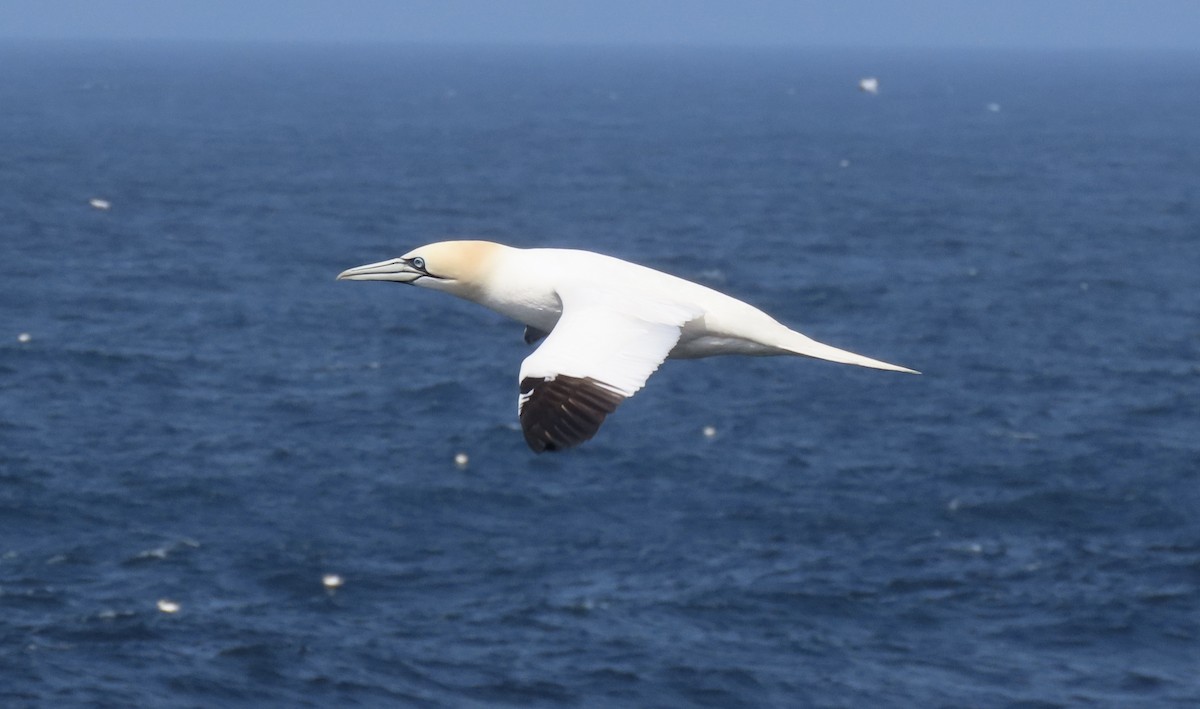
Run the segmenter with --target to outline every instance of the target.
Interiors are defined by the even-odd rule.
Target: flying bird
[[[753,306],[705,286],[617,258],[581,250],[545,248],[520,249],[486,241],[444,241],[420,247],[398,258],[351,268],[338,275],[338,280],[389,281],[442,291],[479,304],[524,324],[526,343],[544,342],[522,362],[519,375],[518,412],[525,440],[534,452],[565,450],[592,438],[608,415],[639,390],[667,358],[685,359],[722,355],[796,355],[885,370],[913,373],[918,372],[823,344],[789,328]]]

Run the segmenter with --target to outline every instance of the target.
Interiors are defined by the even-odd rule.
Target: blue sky
[[[434,43],[771,45],[777,46],[1074,48],[1078,47],[1200,49],[1200,0],[343,0],[0,0],[0,38],[101,39],[218,39],[284,41],[374,41]]]

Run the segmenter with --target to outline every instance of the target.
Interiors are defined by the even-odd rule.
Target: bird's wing
[[[548,332],[531,326],[526,326],[523,337],[524,340],[527,345],[531,345],[544,338],[549,334]]]
[[[607,415],[613,412],[622,401],[639,391],[680,339],[683,325],[702,314],[695,308],[665,301],[630,297],[593,288],[559,291],[563,314],[545,341],[523,362],[520,372],[519,416],[526,441],[535,452],[562,450],[586,441],[595,434]]]

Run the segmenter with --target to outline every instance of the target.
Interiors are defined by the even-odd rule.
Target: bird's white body
[[[479,303],[513,319],[545,332],[552,332],[562,313],[562,302],[558,294],[564,286],[622,293],[634,301],[670,303],[696,309],[697,315],[683,324],[679,340],[667,356],[675,358],[699,357],[723,354],[754,354],[763,351],[763,343],[746,337],[757,337],[752,330],[764,334],[771,325],[780,326],[762,312],[742,302],[706,287],[665,273],[604,255],[583,251],[559,249],[513,250],[504,252],[502,267]]]
[[[519,408],[528,443],[537,451],[567,448],[591,437],[605,417],[624,399],[636,393],[666,358],[694,358],[721,355],[800,355],[879,369],[908,372],[912,370],[825,345],[787,327],[754,306],[696,283],[616,258],[580,250],[552,249],[519,249],[488,242],[443,242],[418,248],[401,258],[347,270],[338,277],[356,280],[390,280],[440,290],[477,303],[526,325],[529,342],[546,335],[546,340],[521,366]]]
[[[754,306],[703,285],[627,261],[588,251],[564,249],[518,249],[506,247],[499,256],[496,266],[479,296],[470,299],[512,319],[547,333],[553,330],[563,311],[560,293],[565,289],[580,289],[603,293],[620,294],[632,304],[666,303],[694,310],[695,314],[682,324],[679,340],[667,355],[671,358],[679,359],[726,355],[762,355],[805,354],[845,363],[889,369],[903,369],[818,343],[788,328]],[[808,353],[806,349],[818,350],[829,356]]]

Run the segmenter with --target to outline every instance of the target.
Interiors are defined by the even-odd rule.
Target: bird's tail
[[[796,354],[834,362],[884,370],[895,371],[916,374],[921,374],[918,371],[867,357],[821,343],[795,331],[789,331],[789,336],[780,344],[783,349]]]

